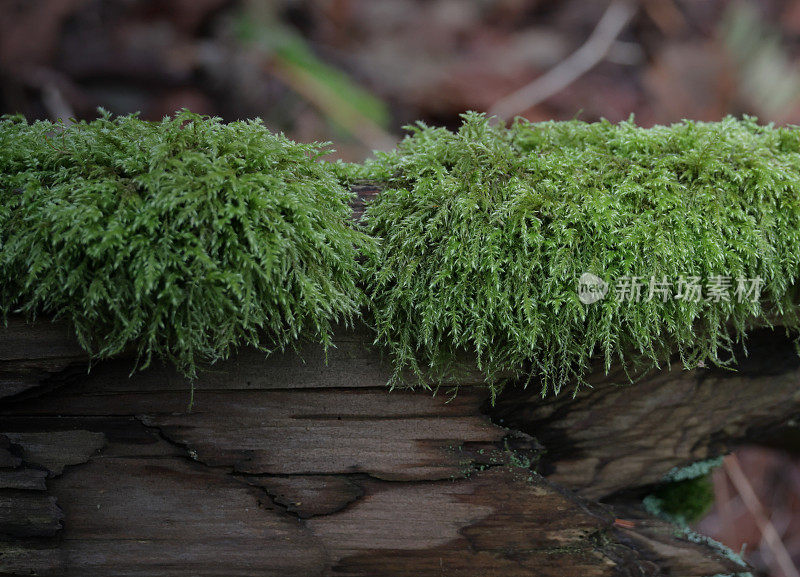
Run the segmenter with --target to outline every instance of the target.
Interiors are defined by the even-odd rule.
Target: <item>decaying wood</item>
[[[0,525],[6,534],[23,537],[53,536],[61,529],[62,511],[56,505],[55,498],[45,494],[6,490],[0,494]]]
[[[360,220],[364,213],[367,204],[379,194],[380,188],[372,183],[364,182],[352,186],[351,191],[354,195],[351,205],[353,209],[353,216],[354,220]]]
[[[303,519],[336,513],[364,496],[364,488],[350,475],[290,475],[286,476],[253,476],[243,477],[247,482],[263,489],[275,503],[285,508],[287,512],[294,514]]]
[[[570,390],[555,398],[542,399],[533,386],[529,391],[509,390],[491,411],[495,419],[510,427],[524,431],[536,437],[547,449],[540,464],[549,479],[576,491],[584,497],[598,499],[658,482],[671,469],[723,454],[746,438],[752,440],[800,413],[800,362],[791,339],[779,328],[774,331],[762,329],[752,333],[747,343],[748,354],[739,351],[736,369],[702,368],[686,371],[678,363],[669,370],[657,371],[631,385],[621,370],[617,369],[607,376],[599,371],[589,379],[594,388],[584,388],[574,398]]]
[[[47,476],[47,471],[26,467],[13,470],[0,469],[0,489],[17,489],[46,491],[46,486],[45,480]]]
[[[8,438],[11,443],[20,447],[23,462],[42,467],[47,471],[49,476],[57,476],[61,474],[66,466],[84,463],[98,450],[104,445],[104,436],[100,433],[81,430],[71,430],[67,431],[29,432],[6,432],[4,436]]]
[[[88,358],[77,342],[73,333],[65,323],[40,322],[32,324],[17,316],[12,316],[5,327],[0,326],[0,400],[22,394],[32,388],[39,387],[47,383],[49,379],[55,376],[65,377],[70,367],[85,367]]]
[[[64,515],[55,496],[47,492],[47,479],[57,477],[62,474],[66,466],[84,463],[103,446],[104,440],[102,433],[79,430],[62,430],[64,431],[10,432],[0,435],[0,574],[36,575],[43,559],[48,559],[48,566],[62,568],[60,561],[62,554],[53,538],[61,532]],[[0,419],[0,424],[7,424],[6,419]]]
[[[586,500],[534,471],[537,461],[558,471],[556,438],[538,433],[538,441],[521,430],[498,425],[499,416],[487,414],[487,391],[475,381],[464,381],[455,399],[425,391],[389,391],[385,385],[390,370],[363,327],[339,331],[327,357],[316,346],[269,357],[249,349],[203,373],[195,385],[191,412],[189,383],[161,364],[131,375],[131,359],[109,360],[76,374],[74,355],[64,370],[74,376],[63,380],[58,372],[44,371],[42,385],[30,381],[26,393],[0,403],[0,574],[97,576],[132,575],[418,576],[423,575],[708,575],[740,571],[740,567],[708,546],[687,541],[665,523],[652,520],[640,511]],[[49,364],[59,347],[39,344],[18,350],[0,369],[7,369],[22,360],[32,366]],[[756,421],[766,415],[766,401],[753,412]],[[530,397],[521,405],[527,416],[536,403]],[[741,417],[738,430],[745,431],[747,418]],[[631,451],[619,449],[616,461]],[[622,412],[628,401],[616,401]],[[631,522],[614,523],[621,515]]]

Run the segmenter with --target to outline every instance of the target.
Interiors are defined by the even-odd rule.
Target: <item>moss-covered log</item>
[[[671,470],[723,452],[741,440],[783,424],[800,409],[796,386],[800,365],[787,335],[753,327],[772,323],[796,330],[800,223],[800,132],[758,125],[751,119],[639,129],[631,123],[516,123],[506,130],[472,113],[457,133],[421,126],[394,151],[362,166],[316,163],[324,147],[299,145],[270,134],[257,122],[231,124],[184,113],[156,124],[107,117],[67,128],[6,118],[0,125],[0,311],[9,321],[0,331],[0,575],[331,575],[358,576],[481,575],[710,575],[739,573],[746,568],[723,550],[645,512],[640,499]],[[759,299],[720,298],[581,301],[575,283],[588,270],[614,277],[663,275],[764,280]],[[736,354],[737,372],[720,369],[748,333],[750,356]],[[435,390],[388,389],[387,384],[439,384]],[[642,366],[652,372],[628,382]],[[349,208],[348,185],[359,195]]]

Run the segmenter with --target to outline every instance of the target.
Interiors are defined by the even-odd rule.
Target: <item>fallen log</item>
[[[1,403],[0,420],[6,455],[0,474],[0,574],[79,575],[619,575],[711,575],[744,570],[711,546],[679,536],[673,527],[624,502],[606,498],[657,480],[667,468],[719,451],[721,434],[731,443],[751,429],[777,424],[799,407],[790,387],[796,380],[797,363],[769,332],[753,335],[769,358],[754,358],[754,371],[660,374],[624,388],[601,383],[572,399],[541,400],[530,390],[509,390],[493,408],[481,382],[463,382],[455,399],[422,391],[389,390],[384,386],[391,367],[372,346],[369,331],[359,326],[338,331],[326,358],[319,346],[267,357],[249,349],[203,373],[195,383],[192,410],[190,383],[171,367],[159,364],[131,375],[132,359],[110,359],[65,380],[52,375]],[[2,368],[53,366],[49,331],[62,328],[44,324],[12,361],[3,361]],[[27,323],[15,317],[2,332],[6,339],[26,332]],[[619,439],[636,418],[651,424],[647,432],[633,427],[630,439]],[[711,409],[710,416],[687,423],[680,415]],[[636,400],[640,392],[656,399],[647,413]],[[676,435],[680,440],[667,451],[656,448]],[[614,402],[613,393],[625,395],[625,402]],[[712,408],[699,400],[715,397]],[[675,390],[694,391],[678,398]]]
[[[747,122],[697,128],[691,123],[642,135],[641,150],[606,151],[607,125],[591,127],[575,143],[570,131],[548,128],[555,144],[539,150],[540,133],[520,125],[504,134],[473,113],[456,136],[425,130],[374,173],[415,186],[395,191],[369,238],[347,226],[346,194],[335,171],[312,161],[321,148],[295,145],[268,134],[255,123],[229,126],[183,113],[157,126],[126,117],[113,125],[135,143],[135,155],[158,143],[158,162],[139,162],[130,173],[153,184],[153,172],[171,185],[145,187],[149,200],[141,205],[135,178],[116,174],[120,147],[106,137],[106,119],[72,134],[77,151],[103,149],[98,163],[113,184],[108,195],[85,194],[88,210],[73,210],[73,179],[85,177],[78,163],[51,183],[27,189],[34,178],[54,179],[49,170],[18,173],[2,193],[17,208],[2,215],[12,233],[18,221],[59,223],[59,235],[37,224],[11,240],[9,296],[4,310],[60,310],[75,326],[12,317],[0,331],[0,575],[11,575],[529,576],[680,575],[740,574],[746,567],[718,546],[647,513],[640,499],[671,470],[731,449],[738,441],[780,426],[798,412],[798,360],[786,337],[763,330],[751,333],[750,354],[734,373],[705,367],[653,371],[631,386],[620,368],[593,374],[574,399],[568,381],[603,342],[649,349],[652,362],[676,339],[681,352],[691,352],[696,321],[707,323],[699,351],[714,360],[727,323],[740,327],[761,309],[745,304],[664,318],[657,299],[628,327],[611,307],[586,309],[572,289],[576,251],[612,237],[627,242],[637,275],[658,272],[666,260],[675,268],[686,255],[704,272],[702,258],[740,270],[732,255],[758,250],[771,275],[787,279],[764,306],[792,303],[796,213],[785,219],[796,178],[783,155],[794,154],[795,136],[780,131],[767,140]],[[682,230],[688,242],[662,243],[646,262],[638,254],[655,232],[685,224],[683,197],[670,191],[706,187],[705,172],[733,175],[722,196],[696,194],[697,212],[735,210],[723,230],[749,225],[741,250],[726,250],[717,224],[696,225],[711,238],[697,251],[695,230]],[[461,371],[433,391],[388,389],[396,371],[447,367],[462,349],[483,351],[481,369]],[[335,329],[328,352],[315,343],[270,356],[249,347],[228,353],[243,341],[290,348],[298,335],[325,342],[333,319],[358,317],[361,290],[372,294],[369,311],[385,349],[372,348],[377,334],[360,323]],[[550,384],[523,389],[510,385],[495,399],[504,368],[519,376],[532,359]],[[105,210],[119,207],[117,185],[123,186],[122,222],[139,221],[144,206],[151,228],[108,229]],[[741,189],[742,169],[774,193],[753,215],[740,211],[759,187]],[[133,242],[136,278],[119,286],[112,266]],[[6,131],[27,138],[17,159],[41,149],[36,129],[7,122]],[[647,225],[578,237],[575,228],[629,220]],[[565,214],[561,193],[587,189],[603,192],[588,207],[581,196]],[[201,180],[214,192],[221,181],[236,186],[195,206],[193,192]],[[222,165],[207,161],[198,176],[194,150],[224,151]],[[168,270],[149,261],[152,235],[159,235]],[[679,153],[655,154],[650,138],[672,151],[675,133],[689,140]],[[355,186],[357,219],[375,186]],[[62,242],[84,226],[93,234],[87,246]],[[225,229],[232,237],[184,234],[200,217],[203,233]],[[309,261],[324,269],[307,278],[267,273],[307,270]],[[538,329],[550,330],[566,314],[571,319],[541,345]],[[90,361],[73,336],[75,329],[100,358]],[[28,263],[29,255],[46,254],[47,275]],[[559,180],[548,193],[537,189],[548,173]],[[449,274],[463,292],[439,291]],[[437,154],[414,152],[431,137]],[[245,224],[252,216],[261,225],[258,239]],[[602,243],[597,254],[616,255],[619,247]],[[517,236],[501,242],[496,232],[510,227]],[[371,276],[361,274],[359,260],[372,261]],[[153,364],[136,371],[137,352]],[[711,161],[694,157],[714,144]],[[264,303],[281,303],[281,320]],[[314,298],[319,287],[332,288],[325,299]],[[495,273],[515,267],[512,281]],[[394,367],[382,357],[387,349],[395,354]],[[260,181],[279,177],[276,191]],[[166,132],[175,148],[160,149]],[[628,147],[627,125],[616,129]],[[311,318],[309,335],[297,316]],[[764,238],[776,239],[768,252],[763,253]],[[239,183],[255,196],[238,197]],[[764,148],[756,155],[741,139]],[[542,400],[541,390],[564,393]],[[266,325],[272,338],[255,338]],[[595,333],[583,334],[592,317]]]

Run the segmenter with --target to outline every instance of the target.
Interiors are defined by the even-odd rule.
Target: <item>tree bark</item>
[[[607,499],[619,493],[636,492],[658,481],[671,469],[726,453],[745,440],[758,440],[800,413],[800,361],[792,340],[779,326],[776,330],[758,329],[750,334],[746,352],[741,348],[736,355],[738,362],[734,370],[700,367],[687,371],[678,363],[668,369],[653,372],[631,385],[620,366],[608,373],[598,370],[588,378],[593,388],[584,388],[573,397],[571,390],[553,398],[542,399],[533,386],[530,390],[510,389],[489,411],[496,421],[534,436],[548,449],[540,461],[540,470],[552,480],[590,499]]]
[[[713,453],[751,431],[779,423],[798,408],[791,384],[797,380],[795,356],[764,333],[757,340],[771,356],[736,374],[716,371],[665,372],[626,388],[599,383],[576,397],[542,401],[533,391],[508,391],[493,408],[480,382],[462,382],[454,400],[423,391],[389,391],[385,385],[390,370],[365,328],[340,329],[327,356],[316,346],[269,357],[250,349],[204,373],[195,384],[193,409],[189,384],[169,367],[158,365],[130,375],[133,360],[122,358],[99,363],[88,373],[74,370],[82,356],[70,346],[63,327],[42,322],[36,329],[15,317],[0,333],[0,343],[23,343],[0,362],[11,383],[0,391],[0,518],[0,575],[344,575],[353,576],[484,575],[709,575],[740,572],[742,568],[711,547],[676,536],[673,527],[612,496],[657,480],[669,467]],[[64,371],[53,370],[55,357]]]

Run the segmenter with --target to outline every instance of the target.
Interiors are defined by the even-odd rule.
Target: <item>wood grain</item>
[[[548,405],[520,395],[514,428],[500,426],[498,412],[489,410],[487,390],[468,376],[455,399],[425,391],[387,390],[388,367],[363,327],[339,328],[326,365],[323,351],[310,349],[268,357],[248,349],[198,379],[190,412],[188,383],[161,365],[130,375],[131,360],[123,358],[100,363],[77,378],[59,380],[60,373],[42,373],[47,384],[34,383],[25,395],[5,399],[0,406],[0,499],[6,505],[0,535],[0,575],[141,576],[365,576],[700,575],[735,572],[742,569],[711,548],[676,537],[672,529],[640,512],[584,499],[536,472],[537,462],[554,472],[576,454],[554,444],[559,435],[532,437],[523,418]],[[622,463],[632,449],[613,451],[600,444],[582,449]],[[21,361],[48,363],[40,347],[32,347],[31,358],[0,362],[1,370]],[[562,407],[548,414],[554,431],[574,414]],[[622,529],[613,523],[622,514],[636,519],[633,527]],[[753,406],[756,422],[767,414],[768,401]],[[570,423],[590,428],[599,414]],[[629,401],[617,397],[616,408],[624,414]],[[665,378],[648,385],[657,388],[676,379]],[[687,428],[685,443],[701,429]],[[510,396],[496,409],[509,411]],[[629,476],[626,488],[640,482]]]
[[[740,361],[734,370],[703,368],[686,371],[676,364],[669,370],[657,371],[631,385],[618,367],[608,376],[599,371],[591,377],[592,388],[584,388],[574,398],[569,392],[554,398],[541,399],[534,391],[508,390],[491,411],[496,420],[534,436],[547,448],[540,464],[550,479],[574,490],[586,498],[597,499],[658,482],[668,470],[725,453],[745,439],[752,440],[785,422],[800,411],[800,359],[795,351],[792,339],[779,330],[758,330],[751,334],[747,347],[750,354],[740,351],[737,357]]]
[[[66,323],[53,323],[43,319],[35,323],[30,323],[20,316],[12,315],[8,320],[6,326],[0,328],[0,400],[18,395],[47,383],[50,378],[57,376],[64,378],[70,372],[66,370],[85,366],[88,361],[88,357],[78,344],[72,332]]]

